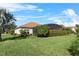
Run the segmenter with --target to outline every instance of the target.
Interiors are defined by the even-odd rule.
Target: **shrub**
[[[63,30],[67,31],[67,34],[70,34],[74,32],[70,29],[72,28],[66,28]]]
[[[39,37],[47,37],[48,35],[48,26],[44,25],[40,25],[42,26],[38,26],[35,28],[36,32],[35,34]]]
[[[76,32],[78,38],[79,36],[79,25],[77,23],[76,28],[77,26],[76,30],[77,34]]]
[[[79,29],[77,27],[76,31],[77,33],[76,34],[78,38],[79,36]]]
[[[60,36],[66,34],[66,32],[62,33],[64,32],[61,30],[49,30],[49,36]]]
[[[25,31],[27,30],[20,30],[20,35],[21,37],[25,37],[28,36],[28,32]]]
[[[71,31],[65,30],[49,30],[49,36],[59,36],[66,35],[71,33]]]
[[[79,29],[76,29],[77,33],[79,33]]]
[[[14,34],[14,29],[10,29],[12,30],[6,30],[5,33],[8,34],[14,35],[15,33]]]
[[[9,33],[12,35],[14,35],[14,30],[10,30]]]
[[[70,48],[69,52],[72,54],[70,55],[79,56],[79,37],[76,38],[78,39],[74,42],[73,43]]]

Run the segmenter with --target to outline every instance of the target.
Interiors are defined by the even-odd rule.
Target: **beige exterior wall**
[[[33,34],[33,29],[29,29],[29,34]]]
[[[20,34],[20,32],[21,28],[17,28],[19,29],[15,29],[15,34]]]
[[[72,31],[76,33],[76,29],[74,28],[72,28]]]
[[[20,34],[20,30],[25,30],[22,28],[17,28],[19,29],[15,29],[15,34]],[[30,29],[26,28],[26,32],[28,29],[29,34],[33,34],[33,29]]]

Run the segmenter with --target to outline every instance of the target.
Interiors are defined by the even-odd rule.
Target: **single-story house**
[[[62,25],[54,24],[50,24],[52,23],[48,24],[43,24],[46,25],[47,25],[50,31],[51,30],[63,30],[64,27]]]
[[[29,23],[28,23],[16,28],[15,30],[15,34],[20,34],[20,30],[24,30],[28,31],[28,33],[32,35],[34,32],[34,28],[37,26],[39,26],[39,24],[35,22],[31,22]]]

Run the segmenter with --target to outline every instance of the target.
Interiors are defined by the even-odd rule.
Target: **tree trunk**
[[[2,41],[1,32],[0,34],[0,41]]]

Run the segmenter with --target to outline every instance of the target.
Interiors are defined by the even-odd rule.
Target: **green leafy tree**
[[[12,14],[8,11],[5,9],[0,9],[0,41],[2,41],[2,39],[1,34],[5,32],[6,32],[7,27],[11,24],[15,22],[16,20],[13,16],[13,14]]]
[[[40,37],[47,37],[48,35],[49,30],[48,32],[48,26],[44,25],[40,25],[42,26],[37,26],[36,29],[36,35]]]
[[[17,27],[14,22],[6,27],[8,28],[4,30],[6,31],[5,32],[13,35],[14,33],[15,28]]]

